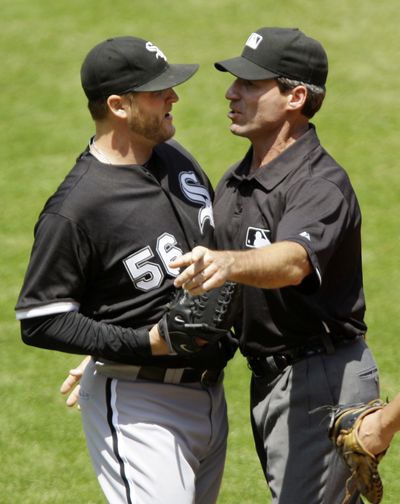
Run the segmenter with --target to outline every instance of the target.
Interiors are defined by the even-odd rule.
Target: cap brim
[[[261,80],[274,78],[279,76],[279,75],[264,68],[241,56],[238,57],[229,59],[218,62],[217,61],[214,65],[217,70],[230,73],[235,76],[241,79],[250,80]]]
[[[142,92],[143,91],[160,91],[174,87],[186,81],[195,74],[199,67],[197,64],[170,64],[164,72],[154,79],[134,89],[134,91]]]

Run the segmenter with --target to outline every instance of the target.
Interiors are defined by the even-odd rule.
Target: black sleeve
[[[145,328],[135,329],[122,327],[95,321],[77,312],[70,312],[50,316],[30,318],[21,320],[21,331],[22,339],[26,344],[41,348],[76,354],[89,355],[95,358],[101,358],[125,364],[138,365],[155,365],[163,367],[191,367],[203,369],[222,369],[234,355],[238,346],[238,341],[228,335],[213,345],[206,345],[202,351],[188,357],[166,355],[154,357],[151,353],[149,338],[149,331]]]
[[[122,327],[95,321],[77,312],[68,312],[50,316],[30,318],[21,320],[21,333],[22,339],[26,344],[42,348],[77,354],[89,355],[100,357],[119,362],[131,364],[139,359],[151,357],[151,351],[149,337],[149,331],[145,328],[135,329]]]
[[[276,235],[276,241],[282,241],[287,240],[296,242],[302,245],[308,253],[310,261],[314,270],[314,274],[307,278],[305,287],[308,292],[317,289],[321,283],[329,263],[351,222],[349,214],[349,206],[341,190],[332,181],[317,177],[303,180],[291,187],[286,196],[286,210],[279,223]]]

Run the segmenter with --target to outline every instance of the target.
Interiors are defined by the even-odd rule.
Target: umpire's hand
[[[234,261],[232,252],[228,251],[220,251],[212,250],[202,246],[197,246],[190,252],[178,257],[168,265],[175,268],[185,268],[175,280],[174,284],[176,288],[183,288],[195,296],[202,294],[207,291],[222,286],[227,280],[231,280],[231,268]]]

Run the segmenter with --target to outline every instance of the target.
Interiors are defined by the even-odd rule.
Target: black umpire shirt
[[[252,156],[252,149],[224,175],[216,190],[214,213],[219,249],[245,249],[263,247],[279,241],[287,240],[299,243],[307,250],[314,272],[299,285],[276,289],[262,289],[245,286],[243,292],[243,311],[240,323],[236,329],[240,335],[242,352],[246,355],[268,354],[303,345],[310,339],[328,333],[345,338],[352,338],[366,333],[364,320],[365,306],[362,279],[361,246],[361,213],[354,191],[346,173],[321,146],[313,125],[309,130],[286,150],[270,163],[257,169],[253,174],[248,175]]]

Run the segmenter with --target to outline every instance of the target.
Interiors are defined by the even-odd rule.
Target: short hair
[[[104,120],[107,116],[108,114],[108,110],[107,99],[98,99],[96,100],[89,100],[88,103],[88,108],[90,112],[91,116],[93,120],[98,121]]]
[[[303,115],[310,119],[317,113],[320,108],[322,104],[326,94],[326,90],[325,86],[320,86],[299,81],[291,79],[284,77],[278,77],[275,79],[281,92],[286,92],[300,85],[306,87],[307,91],[307,95],[306,100],[301,111]]]
[[[100,98],[102,99],[90,100],[88,102],[88,108],[93,120],[98,121],[105,120],[109,112],[108,108],[107,99]],[[128,98],[131,104],[134,104],[136,92],[130,92],[119,95],[124,96]]]

